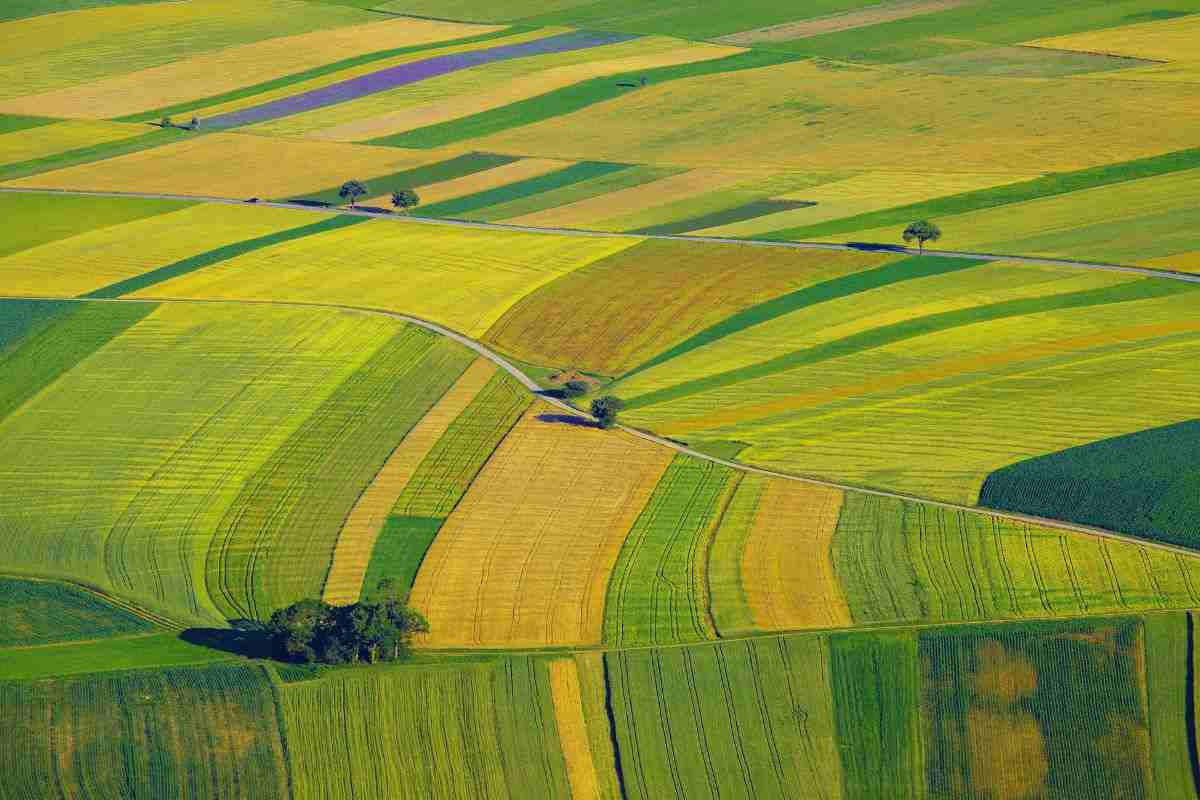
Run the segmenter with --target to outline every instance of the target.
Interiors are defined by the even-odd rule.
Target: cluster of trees
[[[408,654],[413,635],[430,631],[428,623],[420,613],[408,607],[382,581],[379,592],[385,597],[377,602],[360,602],[346,606],[334,606],[317,599],[305,599],[277,611],[271,617],[269,625],[275,656],[281,660],[305,663],[341,664],[400,660]]]
[[[358,199],[368,195],[370,190],[365,182],[354,180],[343,183],[339,190],[339,197],[347,201],[352,208]],[[404,213],[418,205],[420,200],[416,192],[410,189],[402,189],[391,192],[391,205]]]
[[[610,428],[616,425],[619,412],[625,407],[624,401],[615,396],[607,395],[594,399],[591,403],[590,412],[602,428]]]

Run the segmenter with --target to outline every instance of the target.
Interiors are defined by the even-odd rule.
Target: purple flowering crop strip
[[[275,101],[202,120],[203,129],[230,128],[268,121],[355,99],[434,77],[485,64],[511,59],[583,49],[625,41],[638,37],[625,34],[570,32],[532,41],[435,57],[392,67]]]

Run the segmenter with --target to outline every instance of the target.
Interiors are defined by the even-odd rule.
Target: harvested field
[[[429,451],[496,372],[496,366],[484,359],[476,359],[442,397],[403,438],[355,504],[339,533],[332,563],[322,591],[325,602],[342,605],[355,602],[364,588],[364,580],[376,541],[397,499]]]
[[[140,192],[227,197],[275,197],[300,196],[306,191],[324,189],[349,175],[376,174],[415,167],[431,161],[429,153],[414,154],[395,148],[295,140],[281,140],[241,134],[220,133],[203,135],[102,161],[46,172],[12,181],[10,185],[37,188]]]
[[[667,451],[624,434],[542,419],[549,407],[540,404],[531,409],[495,452],[434,542],[418,574],[410,602],[429,618],[432,632],[426,643],[441,646],[505,646],[596,643],[600,640],[606,588],[623,541],[671,458]]]
[[[481,335],[519,298],[561,275],[639,243],[637,239],[575,239],[563,236],[403,224],[378,220],[256,251],[148,289],[137,296],[149,296],[328,303],[389,309],[417,315],[471,335]],[[421,259],[396,259],[397,252],[421,253]],[[331,270],[337,270],[338,282],[330,283]],[[347,261],[346,252],[355,252],[355,259]]]
[[[650,240],[566,274],[516,303],[487,333],[484,339],[504,351],[531,362],[575,366],[602,374],[619,375],[694,334],[718,324],[731,315],[817,283],[873,267],[892,257],[888,255],[763,249],[734,245],[709,245],[691,242]]]
[[[780,24],[719,37],[717,41],[733,45],[746,46],[763,43],[784,42],[841,31],[856,29],[938,12],[964,5],[969,5],[973,0],[889,0],[882,3],[827,16]]]

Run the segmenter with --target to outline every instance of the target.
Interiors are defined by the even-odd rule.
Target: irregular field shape
[[[1187,607],[1195,603],[1199,559],[1193,557],[1096,535],[1050,529],[984,515],[920,505],[914,502],[850,494],[845,502],[833,543],[833,564],[856,623],[940,622],[1059,617]]]
[[[830,686],[828,640],[815,637],[764,637],[702,646],[612,651],[605,656],[610,684],[614,733],[620,748],[624,787],[629,798],[695,797],[714,796],[777,798],[795,797],[796,788],[803,785],[806,796],[828,800],[842,797]]]
[[[278,609],[304,598],[320,596],[333,558],[338,534],[356,502],[401,439],[460,376],[474,356],[458,343],[420,328],[377,318],[372,323],[390,326],[391,335],[329,394],[256,470],[243,478],[239,490],[215,527],[207,553],[206,578],[209,593],[227,617],[266,620]]]
[[[342,672],[321,680],[287,684],[279,691],[282,716],[287,729],[293,797],[338,800],[367,796],[380,797],[411,796],[457,798],[569,797],[567,777],[557,733],[546,662],[516,656],[487,663]],[[329,713],[331,707],[361,721],[348,727],[340,717]],[[389,753],[388,757],[377,761],[370,754]]]
[[[473,140],[472,147],[505,152],[534,152],[546,157],[629,161],[718,168],[731,164],[802,170],[844,169],[848,163],[865,170],[910,170],[909,153],[923,151],[966,172],[988,172],[998,164],[1017,165],[1031,172],[1058,171],[1120,161],[1194,146],[1197,121],[1190,110],[1192,90],[1184,85],[1129,85],[1075,80],[1043,81],[912,75],[882,68],[823,69],[819,64],[805,61],[661,83],[581,111]],[[1122,136],[1119,119],[1153,117],[1162,123],[1136,139]],[[1090,113],[1099,106],[1110,110],[1104,116]]]
[[[844,496],[841,490],[815,485],[773,479],[766,483],[741,554],[741,582],[757,628],[764,630],[849,627],[851,623],[850,609],[834,570],[832,547]]]
[[[1131,24],[1036,40],[1028,42],[1029,46],[1103,53],[1133,58],[1141,58],[1165,61],[1197,61],[1195,45],[1200,32],[1200,17],[1189,15],[1174,18]]]
[[[353,100],[440,75],[495,61],[598,46],[628,38],[615,34],[565,33],[516,44],[487,46],[457,54],[432,57],[384,69],[283,99],[206,119],[206,124],[218,128],[234,127],[263,122]]]
[[[249,135],[216,133],[189,137],[185,140],[99,162],[70,167],[12,181],[9,185],[21,187],[157,193],[240,198],[298,196],[308,190],[325,188],[349,175],[380,173],[414,167],[431,160],[428,152],[415,155],[400,149],[335,143],[272,139]]]
[[[143,671],[26,682],[0,682],[0,702],[5,718],[24,733],[7,739],[0,754],[7,798],[44,796],[48,790],[67,796],[145,797],[160,796],[284,797],[288,789],[287,769],[270,681],[258,666],[213,666],[202,668]]]
[[[1146,658],[1141,620],[1127,618],[922,631],[917,638],[923,675],[921,706],[927,716],[926,773],[930,797],[981,796],[1071,798],[1142,794],[1151,790],[1151,733],[1144,685]],[[1173,776],[1177,781],[1188,780],[1186,773]]]
[[[737,473],[726,467],[677,454],[627,535],[611,577],[605,606],[604,640],[613,645],[658,644],[716,638],[708,613],[707,558],[711,538],[736,481]]]
[[[481,334],[517,299],[558,276],[636,244],[636,239],[576,239],[560,236],[464,229],[379,220],[261,250],[151,288],[137,295],[326,303],[383,308],[422,316],[473,336]],[[330,283],[331,269],[338,275],[337,283]],[[412,258],[402,257],[403,253],[420,254]]]
[[[602,47],[578,55],[588,61],[530,70],[535,64],[528,64],[527,73],[491,75],[498,70],[490,69],[477,76],[475,70],[456,74],[453,80],[442,79],[423,82],[417,86],[429,94],[405,93],[404,101],[414,105],[400,110],[377,108],[368,116],[341,122],[341,113],[336,123],[311,131],[312,138],[346,141],[359,141],[392,135],[493,109],[599,76],[645,70],[721,57],[738,51],[704,43],[685,43],[672,39],[649,37],[625,44]],[[354,105],[367,109],[376,104],[357,100]],[[401,98],[394,97],[391,104],[392,109]],[[526,66],[523,61],[507,63]],[[633,55],[620,55],[627,50]]]
[[[722,36],[719,41],[735,45],[750,45],[794,40],[834,32],[854,29],[936,12],[970,3],[972,0],[890,0],[862,8],[824,17],[819,17],[798,22],[784,23]]]
[[[199,204],[176,211],[97,229],[21,251],[0,260],[0,289],[9,294],[65,296],[79,295],[128,279],[220,246],[285,230],[323,219],[311,213],[271,208],[249,210],[229,205]]]
[[[116,198],[27,193],[0,193],[0,212],[6,221],[3,239],[0,243],[0,258],[40,245],[102,228],[181,209],[187,206],[187,202],[130,198]],[[8,286],[0,283],[0,291],[11,293]]]
[[[0,626],[0,647],[41,644],[147,632],[156,629],[153,624],[124,608],[108,602],[96,593],[65,583],[24,580],[4,577],[0,579],[0,606],[3,622]]]
[[[344,58],[348,52],[360,52],[425,44],[490,32],[499,28],[411,18],[378,20],[365,19],[364,23],[271,38],[199,55],[65,89],[27,96],[0,104],[2,110],[35,109],[42,113],[102,119],[122,116],[218,94],[250,84],[264,82]]]
[[[484,359],[477,359],[442,397],[402,439],[358,500],[339,533],[331,567],[323,589],[323,599],[331,604],[344,605],[358,601],[375,542],[400,494],[421,462],[440,437],[496,372],[495,365]]]
[[[313,5],[292,0],[271,0],[249,7],[237,0],[205,0],[185,3],[160,3],[109,7],[39,17],[2,24],[0,31],[6,45],[0,64],[6,75],[20,77],[0,83],[0,98],[6,99],[63,88],[169,63],[181,53],[204,53],[263,39],[375,21],[371,14],[333,5]]]
[[[144,128],[122,123],[102,121],[66,120],[52,124],[0,135],[0,165],[37,159],[90,145],[135,137],[145,132]]]
[[[86,358],[0,423],[0,438],[8,455],[0,472],[0,515],[5,563],[27,573],[78,579],[183,619],[222,619],[209,599],[203,578],[205,551],[221,517],[247,478],[319,407],[323,400],[395,332],[395,322],[353,315],[291,309],[245,308],[235,313],[218,305],[193,304],[164,306]]]
[[[1077,75],[1092,77],[1131,77],[1129,73],[1142,74],[1138,64],[1153,63],[1138,60],[1096,53],[1046,49],[1032,46],[1021,45],[988,47],[964,51],[907,62],[903,68],[914,72],[989,77],[1058,78]]]
[[[526,361],[578,367],[609,375],[619,374],[732,314],[810,284],[881,263],[888,256],[843,252],[820,252],[657,240],[649,240],[563,276],[517,302],[488,332],[484,340]]]
[[[600,640],[606,587],[626,534],[671,458],[665,450],[627,435],[537,419],[548,407],[535,405],[497,449],[433,543],[418,574],[410,602],[429,618],[432,633],[425,640],[426,645],[498,646],[596,643]]]

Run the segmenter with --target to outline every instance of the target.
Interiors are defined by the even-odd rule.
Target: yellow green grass
[[[51,124],[0,135],[0,164],[8,164],[42,158],[66,151],[97,144],[135,137],[145,133],[145,129],[139,126],[116,122],[81,120],[64,120]]]

